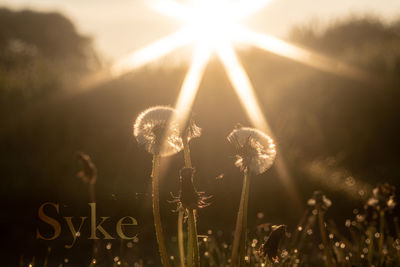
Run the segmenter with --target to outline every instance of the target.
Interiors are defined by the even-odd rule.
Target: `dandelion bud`
[[[263,173],[270,168],[274,161],[276,154],[275,144],[272,139],[267,135],[261,131],[253,128],[242,127],[234,130],[229,134],[227,138],[229,142],[233,143],[237,151],[236,160],[235,165],[243,171],[248,171],[255,174],[259,174]]]
[[[174,117],[175,110],[169,107],[163,106],[157,106],[144,110],[137,118],[133,127],[133,133],[137,141],[141,145],[143,145],[148,152],[155,155],[168,156],[176,153],[183,149],[182,137],[181,138],[177,121],[171,121]]]

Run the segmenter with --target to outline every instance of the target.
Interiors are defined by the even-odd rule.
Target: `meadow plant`
[[[247,228],[247,213],[250,183],[251,175],[256,175],[266,172],[272,165],[276,155],[275,145],[272,139],[267,135],[261,131],[253,128],[241,127],[232,131],[227,138],[236,147],[236,158],[235,165],[240,169],[243,174],[244,178],[239,208],[235,230],[234,240],[232,249],[231,266],[236,266],[238,255],[239,252],[240,265],[243,266],[246,258]]]
[[[199,266],[199,254],[198,239],[196,221],[196,209],[203,205],[198,203],[195,205],[189,205],[189,203],[184,204],[183,202],[190,202],[189,199],[194,203],[196,198],[199,197],[199,202],[202,197],[195,189],[193,183],[194,171],[191,160],[189,143],[191,139],[201,136],[201,128],[197,126],[192,118],[189,118],[183,130],[182,135],[184,154],[185,169],[181,170],[180,183],[181,187],[180,191],[181,197],[182,208],[179,209],[178,224],[178,233],[180,232],[178,240],[180,248],[180,253],[181,265],[184,266],[184,258],[182,226],[183,226],[183,214],[186,214],[188,219],[188,243],[187,258],[188,266]]]
[[[176,112],[172,108],[163,106],[156,106],[145,110],[138,116],[134,124],[133,133],[138,143],[144,146],[147,151],[153,155],[152,174],[151,173],[152,182],[153,213],[157,239],[162,262],[163,266],[169,266],[169,261],[166,249],[163,233],[161,221],[159,201],[159,183],[160,161],[160,156],[169,156],[175,154],[183,149],[183,144],[179,129],[178,123],[176,121],[172,121]]]

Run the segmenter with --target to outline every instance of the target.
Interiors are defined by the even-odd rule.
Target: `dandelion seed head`
[[[133,127],[133,133],[139,145],[143,145],[148,152],[152,154],[158,154],[162,156],[168,156],[177,153],[183,149],[183,144],[179,129],[179,125],[177,121],[171,121],[174,117],[175,110],[169,107],[163,106],[157,106],[144,110],[137,118]]]
[[[241,169],[242,171],[246,170],[250,172],[255,174],[259,174],[263,173],[270,168],[273,163],[276,156],[276,148],[272,138],[267,135],[261,131],[253,128],[242,127],[233,130],[228,136],[227,138],[230,142],[234,144],[237,150],[236,160],[235,165]]]

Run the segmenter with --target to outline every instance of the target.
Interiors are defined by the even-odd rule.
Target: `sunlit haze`
[[[174,31],[180,22],[156,13],[150,9],[145,0],[124,0],[108,1],[104,0],[90,1],[66,0],[0,0],[0,6],[19,8],[30,8],[35,10],[54,11],[59,11],[73,19],[81,32],[94,37],[96,45],[100,51],[110,59],[118,58],[125,55],[131,51],[170,33]],[[323,0],[319,1],[309,0],[300,1],[294,0],[275,0],[246,20],[246,24],[259,31],[267,32],[278,37],[284,37],[293,25],[300,23],[306,24],[312,21],[317,21],[324,25],[336,19],[353,14],[358,15],[368,13],[377,15],[390,21],[400,14],[400,2],[396,0],[384,0],[380,1],[372,0],[341,0],[335,1]]]

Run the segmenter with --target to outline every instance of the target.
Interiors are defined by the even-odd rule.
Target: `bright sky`
[[[27,0],[0,0],[0,6],[16,8],[31,8],[36,10],[55,11],[60,11],[73,20],[81,33],[92,36],[98,49],[110,59],[115,59],[123,56],[134,50],[159,38],[175,31],[180,26],[178,22],[159,14],[150,9],[146,4],[146,0]],[[247,22],[252,28],[261,31],[280,37],[284,37],[292,26],[298,24],[306,24],[312,21],[316,21],[325,25],[333,20],[353,14],[359,15],[367,13],[377,15],[386,20],[390,21],[396,18],[400,18],[400,0],[274,0],[267,7],[261,10]]]

